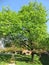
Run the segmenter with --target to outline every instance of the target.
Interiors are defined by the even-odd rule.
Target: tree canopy
[[[0,37],[9,37],[12,41],[13,39],[14,43],[18,44],[19,43],[21,47],[23,45],[30,48],[30,49],[37,48],[41,48],[39,46],[43,45],[42,44],[42,42],[40,41],[42,41],[48,36],[47,29],[47,25],[46,24],[47,20],[46,16],[47,17],[46,9],[43,7],[41,3],[40,4],[36,2],[32,2],[34,3],[29,3],[29,4],[24,6],[20,9],[21,10],[17,12],[19,13],[14,12],[9,9],[7,10],[6,8],[1,11],[0,14]]]
[[[40,43],[47,35],[47,27],[46,23],[47,21],[46,17],[47,15],[46,10],[42,5],[41,3],[39,4],[36,2],[32,3],[28,3],[30,4],[27,6],[23,6],[21,10],[20,10],[18,14],[19,14],[19,18],[21,19],[22,23],[22,27],[23,29],[22,30],[24,37],[28,39],[29,43],[28,45],[33,46],[32,49],[35,45],[35,47],[39,47],[40,44],[43,44],[41,43]]]

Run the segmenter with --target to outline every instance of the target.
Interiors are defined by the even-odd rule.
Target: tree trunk
[[[31,56],[31,60],[32,62],[34,58],[34,54],[35,54],[32,50]]]

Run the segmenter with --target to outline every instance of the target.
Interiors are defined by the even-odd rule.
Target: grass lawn
[[[16,61],[16,65],[43,65],[39,63],[31,63],[27,62],[29,63],[23,62]],[[0,62],[0,65],[8,65],[8,63],[7,63],[3,61],[4,62]]]
[[[30,62],[30,56],[28,57],[28,56],[24,56],[24,55],[22,56],[22,55],[21,56],[18,55],[16,59],[16,65],[43,65],[40,63],[39,58],[38,56],[35,55],[34,57],[34,61],[33,62]],[[0,65],[8,65],[8,62],[4,62],[4,61],[0,62]],[[28,62],[27,60],[29,60]],[[28,59],[27,59],[28,58]],[[26,60],[26,61],[25,60]]]

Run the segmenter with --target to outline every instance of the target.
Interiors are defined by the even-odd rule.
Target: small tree
[[[16,39],[16,37],[19,33],[21,28],[21,21],[18,17],[17,13],[12,11],[8,8],[4,8],[0,13],[0,35],[1,39],[2,37],[6,39],[6,41],[8,41],[12,40],[13,43]]]

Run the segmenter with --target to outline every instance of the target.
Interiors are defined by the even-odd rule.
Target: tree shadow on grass
[[[24,62],[22,61],[26,62],[30,62],[31,61],[31,57],[29,56],[17,54],[17,55],[14,56],[16,62],[17,61],[21,61]],[[2,54],[1,52],[0,57],[0,61],[2,61],[9,62],[12,56],[11,54]]]
[[[3,62],[8,62],[10,60],[11,56],[10,54],[6,54],[0,53],[0,62],[5,61]]]
[[[15,58],[16,61],[20,61],[31,62],[31,57],[30,56],[22,55],[16,55]]]

